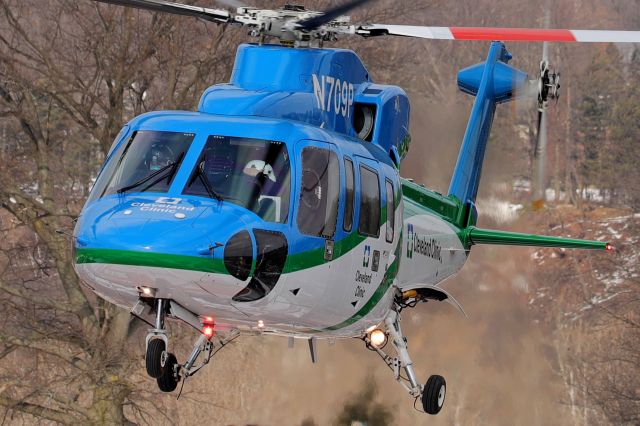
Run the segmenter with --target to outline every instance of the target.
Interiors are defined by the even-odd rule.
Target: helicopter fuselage
[[[422,198],[447,204],[446,199],[399,178],[399,162],[409,148],[407,95],[398,87],[373,84],[365,67],[352,51],[337,49],[290,49],[277,46],[241,45],[230,84],[213,85],[203,95],[197,112],[151,112],[129,121],[115,141],[76,227],[76,272],[94,291],[106,299],[130,310],[142,295],[141,290],[153,291],[156,298],[171,299],[199,317],[212,317],[220,327],[256,327],[278,333],[354,336],[383,319],[401,289],[435,284],[461,268],[467,255],[456,228]],[[403,199],[403,185],[413,187],[414,199]]]
[[[402,200],[402,182],[393,161],[377,146],[302,123],[267,118],[219,116],[194,112],[153,112],[134,119],[116,142],[108,162],[115,161],[136,142],[135,135],[183,134],[193,138],[179,168],[166,192],[130,191],[92,195],[76,226],[76,269],[81,278],[101,297],[130,310],[141,296],[141,288],[152,288],[156,298],[171,299],[201,318],[212,317],[220,327],[257,328],[259,320],[267,332],[299,335],[315,334],[353,336],[380,322],[389,310],[398,289],[437,283],[459,269],[467,256],[454,228],[414,200]],[[290,169],[287,196],[275,197],[261,194],[262,199],[286,204],[269,217],[233,199],[218,200],[207,196],[184,193],[201,153],[212,136],[221,136],[284,143]],[[318,180],[309,167],[322,159],[310,158],[310,165],[304,165],[307,153],[330,155],[327,173],[335,174],[320,185],[330,207],[320,206],[315,192],[305,201],[305,177]],[[320,225],[305,223],[310,216],[321,217]],[[244,261],[246,272],[235,270]],[[318,233],[316,226],[333,228]],[[93,190],[100,191],[102,175]],[[375,188],[362,188],[373,180]],[[248,185],[239,192],[252,191]],[[320,163],[320,171],[328,166]]]

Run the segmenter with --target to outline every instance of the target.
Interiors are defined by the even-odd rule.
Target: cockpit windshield
[[[114,193],[122,193],[130,191],[141,192],[167,192],[178,170],[182,161],[194,138],[194,133],[163,132],[157,131],[137,131],[127,142],[122,144],[113,155],[98,179],[92,191],[90,200]]]
[[[239,205],[252,211],[267,221],[285,223],[288,218],[290,190],[290,173],[289,158],[285,143],[280,142],[257,139],[213,135],[209,137],[183,192],[184,194],[205,196],[219,199]]]

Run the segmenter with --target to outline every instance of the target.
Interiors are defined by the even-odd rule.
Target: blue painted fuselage
[[[122,192],[92,193],[76,226],[77,269],[83,279],[98,293],[120,306],[129,307],[137,300],[140,286],[149,286],[158,289],[157,297],[174,299],[197,314],[231,318],[237,323],[239,310],[248,324],[255,324],[256,318],[264,318],[266,303],[272,308],[271,323],[285,328],[292,324],[318,330],[343,322],[355,314],[360,318],[372,313],[375,304],[364,305],[376,288],[372,285],[369,294],[359,294],[360,306],[345,300],[345,309],[338,309],[327,300],[326,284],[320,284],[298,297],[300,308],[296,308],[296,301],[278,301],[275,296],[284,290],[246,301],[235,300],[247,281],[231,276],[223,265],[226,246],[232,237],[243,231],[250,231],[252,262],[250,276],[258,275],[261,245],[252,231],[264,231],[283,236],[286,243],[286,262],[282,274],[323,266],[347,257],[347,252],[368,241],[381,244],[381,250],[388,254],[399,241],[399,229],[394,242],[386,242],[384,231],[373,237],[358,231],[361,216],[360,171],[364,168],[375,171],[383,220],[377,226],[383,226],[387,197],[386,182],[390,182],[397,200],[400,189],[398,165],[408,139],[409,104],[405,94],[399,87],[374,84],[358,57],[352,51],[327,49],[291,49],[274,46],[241,45],[239,49],[231,83],[211,86],[202,96],[197,112],[166,111],[143,114],[128,123],[115,141],[96,184],[133,147],[127,146],[139,132],[166,132],[194,135],[167,189],[160,191],[139,191],[140,187]],[[285,145],[290,169],[290,194],[285,217],[278,221],[266,220],[256,212],[228,200],[220,201],[204,194],[190,195],[185,189],[193,180],[195,170],[209,139],[214,136],[279,142]],[[303,166],[301,158],[305,149],[318,149],[335,154],[338,178],[335,229],[328,235],[311,235],[300,228],[298,215],[301,203]],[[199,275],[188,278],[183,292],[169,282],[159,284],[156,267],[187,271],[215,274],[215,286]],[[354,116],[357,104],[367,104],[374,113],[374,124],[367,140],[358,139]],[[346,180],[346,161],[354,165],[351,225],[345,224]],[[291,291],[301,286],[290,282]],[[325,250],[335,251],[325,259]],[[371,321],[380,321],[380,312]],[[124,266],[144,266],[133,270]]]

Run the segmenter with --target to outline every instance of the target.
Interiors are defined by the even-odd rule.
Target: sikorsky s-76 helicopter
[[[245,26],[259,42],[239,46],[231,82],[212,86],[203,93],[197,112],[167,111],[146,113],[126,123],[113,145],[74,230],[75,270],[97,295],[128,310],[151,325],[146,341],[146,371],[168,393],[206,364],[221,347],[242,334],[272,334],[308,340],[313,362],[317,359],[316,339],[361,337],[367,347],[379,354],[411,396],[420,400],[425,413],[437,414],[443,406],[446,387],[444,378],[433,374],[424,385],[417,379],[400,324],[401,310],[429,300],[446,301],[463,308],[438,284],[461,269],[473,245],[488,244],[596,249],[612,249],[609,243],[479,229],[475,204],[485,150],[496,105],[533,92],[542,108],[557,95],[559,77],[544,64],[536,78],[508,65],[511,56],[502,42],[492,41],[486,61],[458,72],[459,89],[476,97],[447,196],[400,177],[399,167],[409,148],[409,101],[402,88],[374,83],[360,58],[351,50],[322,48],[323,43],[343,35],[420,37],[430,39],[532,41],[640,42],[640,32],[427,27],[352,23],[344,14],[365,1],[356,0],[323,13],[289,5],[275,11],[238,6],[236,13],[157,0],[99,0],[108,3],[195,17],[220,24]],[[189,359],[180,364],[172,353],[164,319],[180,319],[200,332]],[[393,352],[384,349],[389,339]]]

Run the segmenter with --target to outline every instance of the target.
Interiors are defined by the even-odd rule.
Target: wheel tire
[[[145,360],[146,362],[146,370],[148,375],[153,378],[157,378],[161,376],[162,370],[161,361],[162,355],[166,348],[165,343],[162,339],[157,338],[149,341],[146,352]]]
[[[434,415],[439,413],[443,406],[446,394],[446,381],[441,375],[431,375],[429,378],[424,388],[422,396],[422,402],[424,411],[429,414]]]
[[[171,392],[175,390],[177,386],[179,380],[174,373],[174,367],[177,363],[177,360],[174,354],[169,353],[166,358],[162,371],[161,375],[157,378],[157,382],[159,389],[163,392]]]

